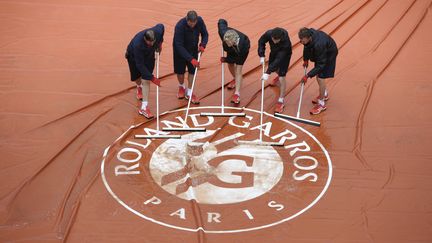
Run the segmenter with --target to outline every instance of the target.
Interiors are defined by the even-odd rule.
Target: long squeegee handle
[[[221,113],[224,113],[224,85],[225,81],[224,74],[224,64],[225,63],[221,62]],[[224,50],[222,45],[221,52],[221,57],[224,57]]]
[[[193,78],[191,90],[191,94],[189,98],[188,103],[184,120],[184,127],[188,126],[187,125],[187,122],[190,106],[194,90],[194,89],[196,78],[198,71],[198,67],[195,67],[195,72]],[[199,62],[201,57],[201,52],[198,53],[197,62]]]
[[[159,125],[159,87],[160,86],[156,85],[156,106],[157,112],[156,116],[157,122],[156,120],[157,127],[157,129],[158,135],[160,130]],[[156,52],[157,61],[156,64],[156,78],[159,79],[159,68],[160,56],[160,52]]]
[[[264,96],[264,80],[261,79],[261,99],[260,116],[260,127],[262,128],[263,122],[263,114]],[[262,67],[262,75],[264,75],[265,71],[265,62],[263,62]],[[259,141],[262,142],[262,131],[263,129],[259,129],[260,132],[259,137]]]
[[[305,82],[301,81],[301,88],[299,101],[297,113],[297,118],[301,117],[300,116],[300,111],[302,100],[303,93],[304,89],[304,83]],[[307,69],[308,68],[304,67],[304,75],[308,74],[307,73]]]

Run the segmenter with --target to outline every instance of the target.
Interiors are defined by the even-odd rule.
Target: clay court
[[[432,20],[430,0],[379,0],[191,1],[55,1],[51,0],[25,1],[0,1],[0,143],[0,242],[7,242],[238,242],[361,243],[432,243],[432,113],[428,107],[432,102],[431,64],[432,40],[430,31]],[[137,139],[135,135],[150,134],[157,128],[156,119],[149,120],[138,114],[139,101],[135,97],[135,86],[130,80],[127,63],[124,57],[126,47],[135,33],[159,23],[165,24],[164,48],[160,57],[160,126],[178,126],[186,111],[187,101],[176,98],[177,80],[173,70],[173,34],[175,24],[192,8],[205,20],[209,34],[209,42],[203,55],[194,90],[202,102],[188,111],[190,126],[206,128],[206,132],[171,132],[182,135],[181,139]],[[265,126],[260,126],[261,68],[257,51],[258,39],[265,31],[278,26],[288,30],[293,52],[287,76],[286,115],[295,115],[299,101],[303,48],[297,35],[300,28],[306,26],[321,30],[332,36],[339,48],[335,77],[327,82],[330,97],[326,111],[318,115],[308,114],[319,87],[314,79],[306,83],[301,106],[301,118],[320,122],[319,127],[273,117],[273,109],[278,97],[278,88],[265,84],[263,115]],[[217,21],[221,18],[228,20],[230,25],[248,35],[251,42],[250,53],[243,68],[242,102],[237,106],[229,102],[232,93],[224,87],[226,109],[231,112],[245,112],[247,117],[202,117],[199,113],[219,111],[221,103],[221,42],[217,32]],[[238,144],[240,140],[254,141],[261,134],[265,141],[283,141],[280,147]],[[151,85],[149,105],[156,112],[156,86]],[[226,81],[232,78],[225,68]]]

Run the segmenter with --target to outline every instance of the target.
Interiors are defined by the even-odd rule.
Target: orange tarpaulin
[[[431,158],[432,116],[427,106],[432,102],[430,75],[432,48],[430,29],[432,22],[431,0],[388,1],[384,0],[266,1],[93,1],[0,1],[0,50],[0,118],[0,242],[62,242],[364,242],[432,242],[432,232],[430,228],[432,171]],[[288,30],[293,46],[293,53],[287,77],[287,89],[285,114],[294,115],[297,110],[303,46],[298,42],[297,31],[304,26],[316,28],[330,34],[335,40],[339,48],[335,78],[327,81],[330,97],[325,112],[317,116],[310,116],[311,100],[319,93],[316,80],[309,80],[306,86],[301,109],[304,118],[321,122],[320,128],[303,125],[293,131],[316,149],[320,143],[327,150],[332,163],[318,169],[327,176],[333,170],[331,182],[319,201],[298,217],[264,229],[233,233],[192,232],[164,226],[138,216],[119,203],[108,190],[101,175],[101,165],[106,147],[112,148],[105,158],[111,166],[125,139],[117,139],[130,128],[155,127],[155,122],[147,120],[136,112],[140,103],[135,98],[135,85],[129,81],[129,73],[124,54],[127,44],[137,32],[161,22],[165,25],[165,42],[161,57],[160,111],[164,112],[184,108],[187,103],[176,98],[177,80],[173,73],[172,42],[175,23],[191,9],[196,10],[206,23],[209,34],[209,42],[201,60],[195,91],[201,99],[200,107],[220,106],[220,54],[221,42],[217,33],[218,18],[227,19],[230,26],[248,35],[251,41],[250,53],[245,65],[240,107],[260,110],[260,82],[261,68],[256,50],[259,37],[267,30],[278,26]],[[185,204],[185,217],[192,226],[206,226],[209,210],[217,209],[196,203]],[[265,86],[264,111],[271,113],[278,96],[278,87]],[[266,215],[257,209],[242,212],[245,219],[265,223]],[[292,196],[294,209],[304,201],[296,195],[309,196],[308,191],[300,186],[286,196]],[[171,204],[166,218],[183,216],[175,200]],[[155,112],[155,88],[152,84],[149,106]],[[150,156],[157,147],[149,147],[141,156]],[[133,187],[135,182],[125,180],[122,185]],[[146,207],[142,200],[131,208]],[[228,107],[231,91],[227,91],[225,103]],[[263,196],[245,202],[251,206]],[[320,142],[306,139],[308,132]],[[145,190],[159,190],[155,183]],[[323,151],[313,158],[326,158]],[[287,189],[281,181],[275,188]],[[230,74],[226,71],[226,81],[232,80]],[[220,225],[226,226],[223,214]],[[250,140],[259,133],[250,133]],[[238,210],[247,210],[239,203]],[[283,122],[276,128],[284,130]],[[131,195],[141,193],[131,190]]]

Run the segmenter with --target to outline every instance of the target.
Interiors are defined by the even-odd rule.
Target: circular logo
[[[200,116],[200,112],[220,112],[220,107],[198,107],[190,109],[186,127],[206,128],[203,132],[170,132],[157,131],[155,122],[132,126],[105,150],[101,167],[102,179],[107,189],[117,202],[133,213],[145,219],[167,227],[194,232],[200,230],[210,233],[231,233],[255,230],[270,227],[290,220],[298,216],[315,205],[324,194],[330,184],[332,173],[331,160],[323,145],[308,131],[298,125],[265,113],[262,125],[259,111],[245,108],[224,107],[231,112],[243,112],[247,115],[243,117],[226,117]],[[176,128],[185,127],[184,113],[185,109],[163,113],[161,117],[160,128]],[[163,135],[174,134],[181,134],[181,139],[136,139],[134,135],[153,135],[158,133]],[[282,146],[269,146],[268,142],[278,143]]]

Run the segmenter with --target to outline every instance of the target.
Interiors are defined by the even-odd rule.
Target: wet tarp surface
[[[432,49],[430,29],[432,25],[431,0],[394,1],[390,0],[218,1],[57,1],[42,0],[38,1],[0,1],[0,156],[0,242],[311,242],[432,242],[432,142],[432,116],[429,107],[432,102],[432,86],[430,74]],[[220,40],[217,34],[218,18],[226,18],[230,25],[248,35],[251,41],[251,51],[243,69],[245,74],[241,95],[241,107],[260,110],[260,82],[261,68],[256,50],[258,39],[264,31],[277,26],[287,29],[293,45],[293,54],[288,75],[285,115],[296,114],[302,71],[302,47],[297,38],[298,29],[304,26],[320,29],[330,34],[337,41],[339,52],[335,78],[327,81],[330,97],[327,111],[317,116],[310,116],[311,101],[317,95],[318,87],[315,80],[309,80],[305,88],[301,117],[321,122],[321,128],[298,124],[320,141],[330,156],[333,175],[326,191],[317,203],[299,216],[274,226],[251,231],[230,233],[194,232],[164,226],[138,216],[119,203],[107,189],[101,174],[101,164],[105,149],[110,145],[113,150],[105,158],[108,166],[115,158],[115,148],[125,140],[116,140],[133,125],[138,129],[155,126],[154,121],[148,121],[137,113],[138,102],[135,97],[135,86],[129,80],[129,73],[124,54],[126,46],[135,33],[158,23],[165,24],[165,39],[160,68],[162,80],[160,112],[184,108],[187,103],[176,98],[177,84],[172,65],[172,40],[175,23],[191,9],[195,9],[206,23],[210,36],[208,45],[202,58],[195,91],[201,99],[201,107],[220,105]],[[194,227],[212,227],[207,225],[208,204],[199,207],[193,202],[176,207],[176,201],[171,201],[166,216],[167,222],[182,215],[178,208],[185,208],[187,221]],[[265,86],[264,110],[271,113],[278,96],[278,87]],[[152,84],[149,107],[155,112],[155,88]],[[304,199],[293,200],[293,210],[308,196],[303,192]],[[257,207],[250,214],[265,219]],[[118,193],[123,193],[119,182],[111,187]],[[145,188],[151,192],[161,190],[152,184]],[[226,90],[225,101],[228,107],[231,91]],[[155,146],[149,148],[143,156],[149,156]],[[135,181],[121,181],[133,187]],[[219,208],[223,214],[236,213]],[[129,195],[140,194],[132,189]],[[281,181],[275,188],[284,187]],[[232,78],[226,71],[227,81]]]

